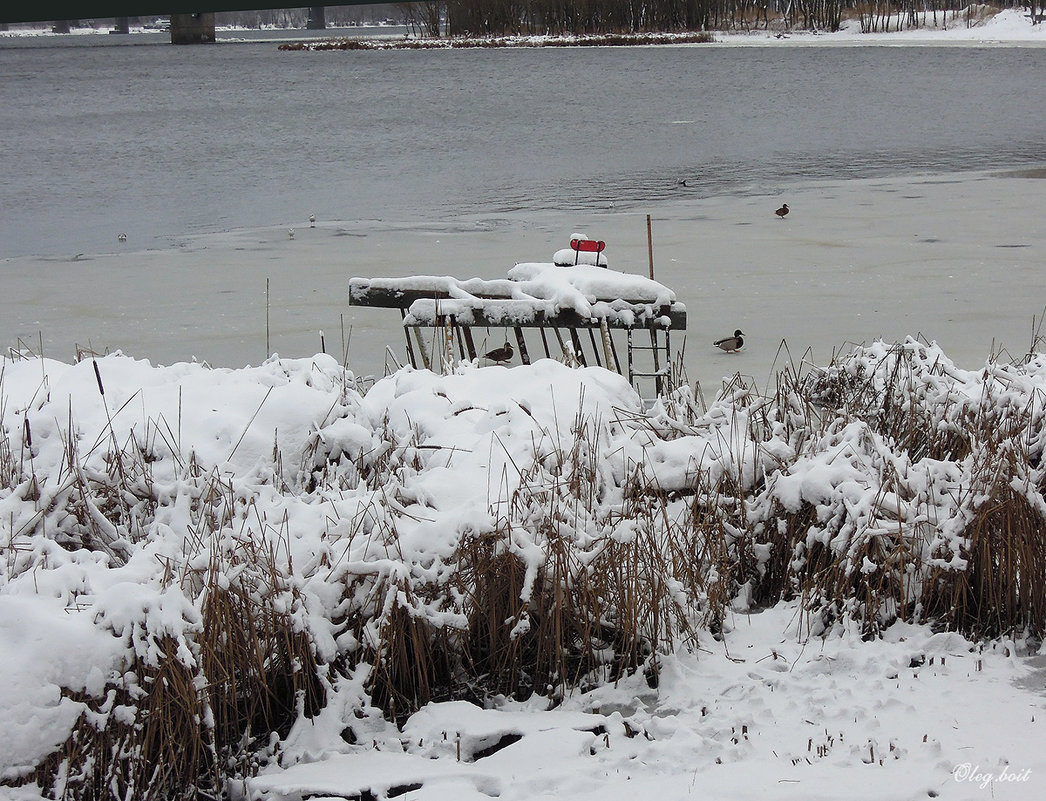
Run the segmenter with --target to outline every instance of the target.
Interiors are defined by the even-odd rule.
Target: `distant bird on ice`
[[[514,352],[513,348],[510,342],[506,341],[503,347],[490,351],[484,354],[484,358],[497,363],[507,362],[512,359]]]
[[[781,218],[784,218],[789,212],[789,206],[785,203],[779,208],[774,213]]]
[[[124,233],[120,233],[117,238],[119,242],[126,242],[127,240],[127,235]]]
[[[315,214],[310,214],[309,219],[310,227],[315,227],[316,218]]]
[[[742,348],[744,344],[743,333],[740,329],[736,329],[732,337],[723,338],[714,342],[713,345],[727,352],[734,352]]]
[[[295,231],[293,228],[289,228],[291,229],[288,229],[288,233],[289,239],[294,239],[295,235]]]

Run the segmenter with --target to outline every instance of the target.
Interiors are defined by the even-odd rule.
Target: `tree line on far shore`
[[[1019,2],[1004,0],[991,6],[965,3],[961,0],[417,0],[395,4],[406,25],[422,36],[470,36],[600,34],[629,32],[718,30],[774,27],[836,31],[844,19],[859,18],[863,32],[872,32],[943,26],[958,17],[972,25],[1004,7],[1028,8],[1033,22],[1043,22],[1046,0]]]

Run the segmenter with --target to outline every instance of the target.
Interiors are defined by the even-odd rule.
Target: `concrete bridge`
[[[178,44],[207,43],[215,41],[215,12],[265,10],[287,8],[287,4],[265,5],[263,0],[240,2],[233,0],[188,0],[122,0],[89,0],[75,5],[75,12],[78,19],[115,19],[114,32],[128,33],[128,18],[170,16],[171,43]],[[68,22],[63,23],[62,18],[67,18],[72,7],[67,3],[59,3],[44,0],[36,3],[4,3],[0,8],[0,23],[54,22],[57,30],[68,29]],[[326,28],[324,6],[309,7],[308,29],[322,29]],[[388,0],[361,0],[339,5],[385,5]]]

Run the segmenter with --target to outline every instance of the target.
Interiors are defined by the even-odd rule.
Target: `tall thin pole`
[[[265,358],[268,359],[271,354],[270,343],[270,293],[269,291],[270,279],[266,277],[266,347]]]
[[[646,217],[647,228],[648,248],[649,272],[650,279],[654,280],[654,265],[652,247],[652,239],[651,218],[649,214]]]

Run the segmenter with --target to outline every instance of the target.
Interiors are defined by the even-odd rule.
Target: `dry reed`
[[[730,613],[800,598],[814,634],[851,620],[870,638],[898,619],[958,630],[973,637],[1041,638],[1046,628],[1046,438],[1040,377],[1046,365],[1035,356],[1018,365],[991,363],[979,374],[960,374],[934,349],[911,342],[863,349],[810,373],[790,365],[764,393],[735,377],[710,407],[679,383],[652,410],[601,421],[578,413],[567,433],[540,430],[509,494],[491,506],[491,520],[457,532],[456,548],[420,559],[402,546],[400,523],[426,503],[411,486],[432,450],[420,425],[397,431],[387,418],[376,425],[371,447],[354,449],[316,433],[290,476],[275,441],[268,489],[278,495],[300,493],[330,507],[323,547],[304,566],[292,560],[294,532],[288,517],[270,520],[251,489],[181,452],[180,436],[163,420],[147,421],[143,434],[118,436],[112,422],[92,446],[68,434],[59,475],[39,475],[28,414],[0,430],[0,489],[28,508],[5,542],[5,576],[12,577],[46,567],[45,540],[72,554],[90,550],[115,568],[127,563],[173,503],[188,511],[182,552],[168,561],[156,591],[174,593],[187,610],[181,627],[159,626],[146,614],[127,635],[126,660],[98,698],[67,691],[85,710],[63,747],[18,781],[36,781],[55,798],[214,798],[273,758],[297,721],[320,714],[338,677],[363,676],[361,703],[398,722],[433,699],[541,696],[552,706],[568,694],[640,672],[656,684],[659,655],[696,645],[699,632],[727,638]],[[693,467],[667,484],[645,456],[668,444],[694,447]],[[642,455],[611,471],[608,450],[624,433],[645,443]],[[176,478],[162,487],[155,471],[161,462],[175,465]],[[343,517],[345,495],[363,499]],[[324,587],[324,604],[309,592],[310,583]]]

